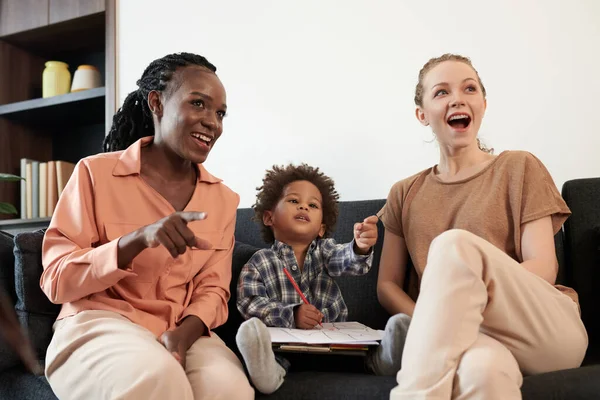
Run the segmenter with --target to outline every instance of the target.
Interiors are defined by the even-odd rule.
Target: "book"
[[[48,163],[42,161],[39,165],[39,217],[44,218],[48,216],[47,211],[47,185]]]
[[[27,165],[30,165],[33,160],[26,158],[20,158],[20,175],[23,179],[20,183],[20,218],[24,219],[31,218],[31,212],[28,217],[27,211],[28,209],[27,196],[27,191],[28,183],[30,183],[31,175],[28,181],[27,172]]]
[[[330,344],[340,345],[347,344],[372,345],[379,345],[378,341],[382,340],[384,331],[372,329],[358,322],[335,322],[333,323],[323,323],[323,327],[318,327],[309,330],[272,327],[267,328],[270,334],[272,343],[299,344]]]
[[[32,181],[32,163],[27,161],[26,166],[26,190],[25,194],[26,200],[26,214],[25,218],[29,219],[32,218],[33,212],[33,201],[32,196],[33,192]]]
[[[32,176],[31,183],[32,193],[31,197],[32,201],[32,214],[31,218],[40,218],[39,209],[39,168],[40,162],[35,160],[34,159],[31,163]]]
[[[70,177],[74,170],[75,164],[69,162],[63,161],[55,161],[56,169],[57,188],[58,192],[58,198],[61,195]]]
[[[58,200],[58,191],[56,169],[55,161],[49,161],[47,169],[48,174],[47,185],[47,209],[48,217],[52,216]]]
[[[307,353],[330,354],[357,356],[365,356],[369,350],[369,345],[353,345],[315,344],[278,344],[273,344],[273,351],[278,352]]]

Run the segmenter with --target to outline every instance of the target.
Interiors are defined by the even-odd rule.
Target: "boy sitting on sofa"
[[[261,221],[265,241],[274,243],[271,248],[258,250],[243,268],[239,277],[237,307],[246,321],[241,324],[235,339],[245,362],[251,379],[256,389],[265,394],[273,393],[280,387],[290,365],[288,361],[274,354],[267,326],[293,328],[312,329],[322,322],[341,322],[346,320],[348,311],[340,290],[331,276],[366,274],[371,269],[372,249],[377,240],[377,216],[371,216],[354,225],[354,238],[350,243],[338,244],[331,238],[326,238],[336,223],[338,213],[337,202],[339,198],[331,179],[315,168],[303,164],[299,166],[275,167],[266,174],[254,205],[256,219]],[[389,318],[381,345],[369,353],[365,361],[368,369],[376,375],[395,375],[400,368],[403,347],[410,318],[402,313]],[[305,304],[284,271],[287,269],[310,304]]]

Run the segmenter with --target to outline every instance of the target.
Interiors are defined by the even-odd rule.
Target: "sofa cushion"
[[[532,376],[526,377],[521,390],[524,400],[545,400],[549,399],[556,400],[591,400],[598,399],[600,391],[600,365],[591,366],[558,371]]]
[[[373,256],[372,267],[367,274],[359,276],[349,276],[335,277],[334,279],[340,288],[348,309],[348,321],[358,321],[374,329],[384,329],[389,316],[387,312],[380,304],[377,297],[377,281],[379,268],[379,264],[385,230],[380,220],[377,225],[378,231],[378,239],[373,251]],[[352,235],[352,228],[349,233]]]
[[[360,322],[375,329],[384,329],[389,315],[378,302],[377,295],[377,279],[384,232],[384,227],[379,220],[378,225],[378,240],[374,248],[374,252],[372,268],[367,274],[360,276],[349,276],[335,277],[334,279],[340,288],[348,309],[348,320]],[[385,199],[339,202],[339,218],[333,236],[338,243],[345,243],[352,240],[354,223],[362,221],[366,218],[377,213],[385,203]]]
[[[307,371],[288,374],[282,386],[274,393],[267,396],[256,391],[256,399],[283,400],[306,399],[337,400],[341,399],[350,400],[389,399],[391,389],[396,386],[396,380],[394,376],[375,376],[363,373],[321,372]],[[330,357],[324,355],[321,357]]]
[[[578,292],[582,315],[582,319],[588,332],[589,340],[589,345],[586,359],[600,359],[600,320],[597,309],[600,302],[600,253],[598,249],[598,239],[594,229],[600,226],[600,178],[589,178],[566,181],[562,189],[562,195],[573,214],[564,223],[565,254],[569,268],[566,272],[566,283]]]
[[[14,304],[16,297],[14,286],[14,273],[13,236],[7,233],[0,231],[0,291],[8,297],[12,304]],[[2,337],[0,335],[0,372],[19,364],[19,360],[17,356],[9,347]]]
[[[16,297],[14,285],[14,258],[13,249],[14,247],[13,236],[0,230],[0,289],[14,302],[16,301]]]
[[[283,399],[287,400],[316,398],[328,400],[341,399],[350,400],[389,399],[389,394],[392,388],[396,386],[396,380],[394,376],[383,377],[357,373],[323,372],[306,372],[289,373],[282,387],[272,395],[266,396],[257,392],[256,398],[274,400]],[[548,373],[526,377],[522,387],[523,400],[596,400],[600,391],[600,382],[597,378],[600,373],[600,366],[593,366]]]
[[[23,400],[58,400],[47,381],[45,376],[36,376],[19,368],[14,368],[8,371],[0,373],[0,399]]]
[[[260,226],[257,221],[253,221],[254,213],[253,208],[239,208],[237,211],[236,218],[235,237],[237,241],[259,248],[269,247],[269,244],[264,242],[262,235]]]
[[[52,326],[56,319],[60,310],[60,305],[52,304],[40,288],[40,279],[43,269],[41,259],[41,251],[44,231],[40,230],[33,232],[19,233],[14,237],[15,246],[14,250],[15,262],[15,286],[17,298],[15,309],[21,323],[29,332],[31,341],[39,360],[43,361],[52,336]]]

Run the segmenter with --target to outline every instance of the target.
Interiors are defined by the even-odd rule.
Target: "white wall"
[[[488,110],[480,132],[485,143],[499,152],[508,148],[532,151],[545,163],[559,187],[568,179],[600,176],[600,1],[595,0],[411,1],[377,0],[305,0],[301,1],[233,0],[119,0],[118,5],[118,97],[121,103],[149,62],[170,52],[187,51],[202,54],[215,64],[227,90],[229,111],[223,135],[205,165],[241,195],[241,206],[250,206],[266,169],[276,163],[306,162],[319,167],[335,179],[342,201],[385,197],[392,183],[438,162],[437,147],[428,128],[421,127],[414,117],[413,93],[419,68],[431,57],[452,51],[471,57],[488,91]]]

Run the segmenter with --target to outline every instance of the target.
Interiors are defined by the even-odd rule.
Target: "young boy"
[[[237,307],[246,320],[240,327],[236,337],[238,347],[244,359],[254,386],[262,393],[269,394],[277,390],[283,382],[289,363],[281,357],[275,358],[267,326],[312,329],[322,322],[346,321],[348,311],[340,290],[331,276],[366,274],[371,269],[372,249],[377,240],[377,216],[371,216],[354,225],[354,239],[349,243],[337,245],[334,239],[326,238],[335,224],[338,213],[337,202],[339,198],[332,180],[315,168],[303,164],[299,166],[275,167],[266,174],[254,205],[256,218],[261,221],[264,240],[273,243],[272,248],[257,251],[243,268],[239,277]],[[381,345],[374,351],[370,352],[366,362],[369,369],[377,375],[393,375],[399,370],[404,341],[410,318],[399,313],[388,321]],[[310,304],[305,304],[286,275],[284,269],[290,273]]]

